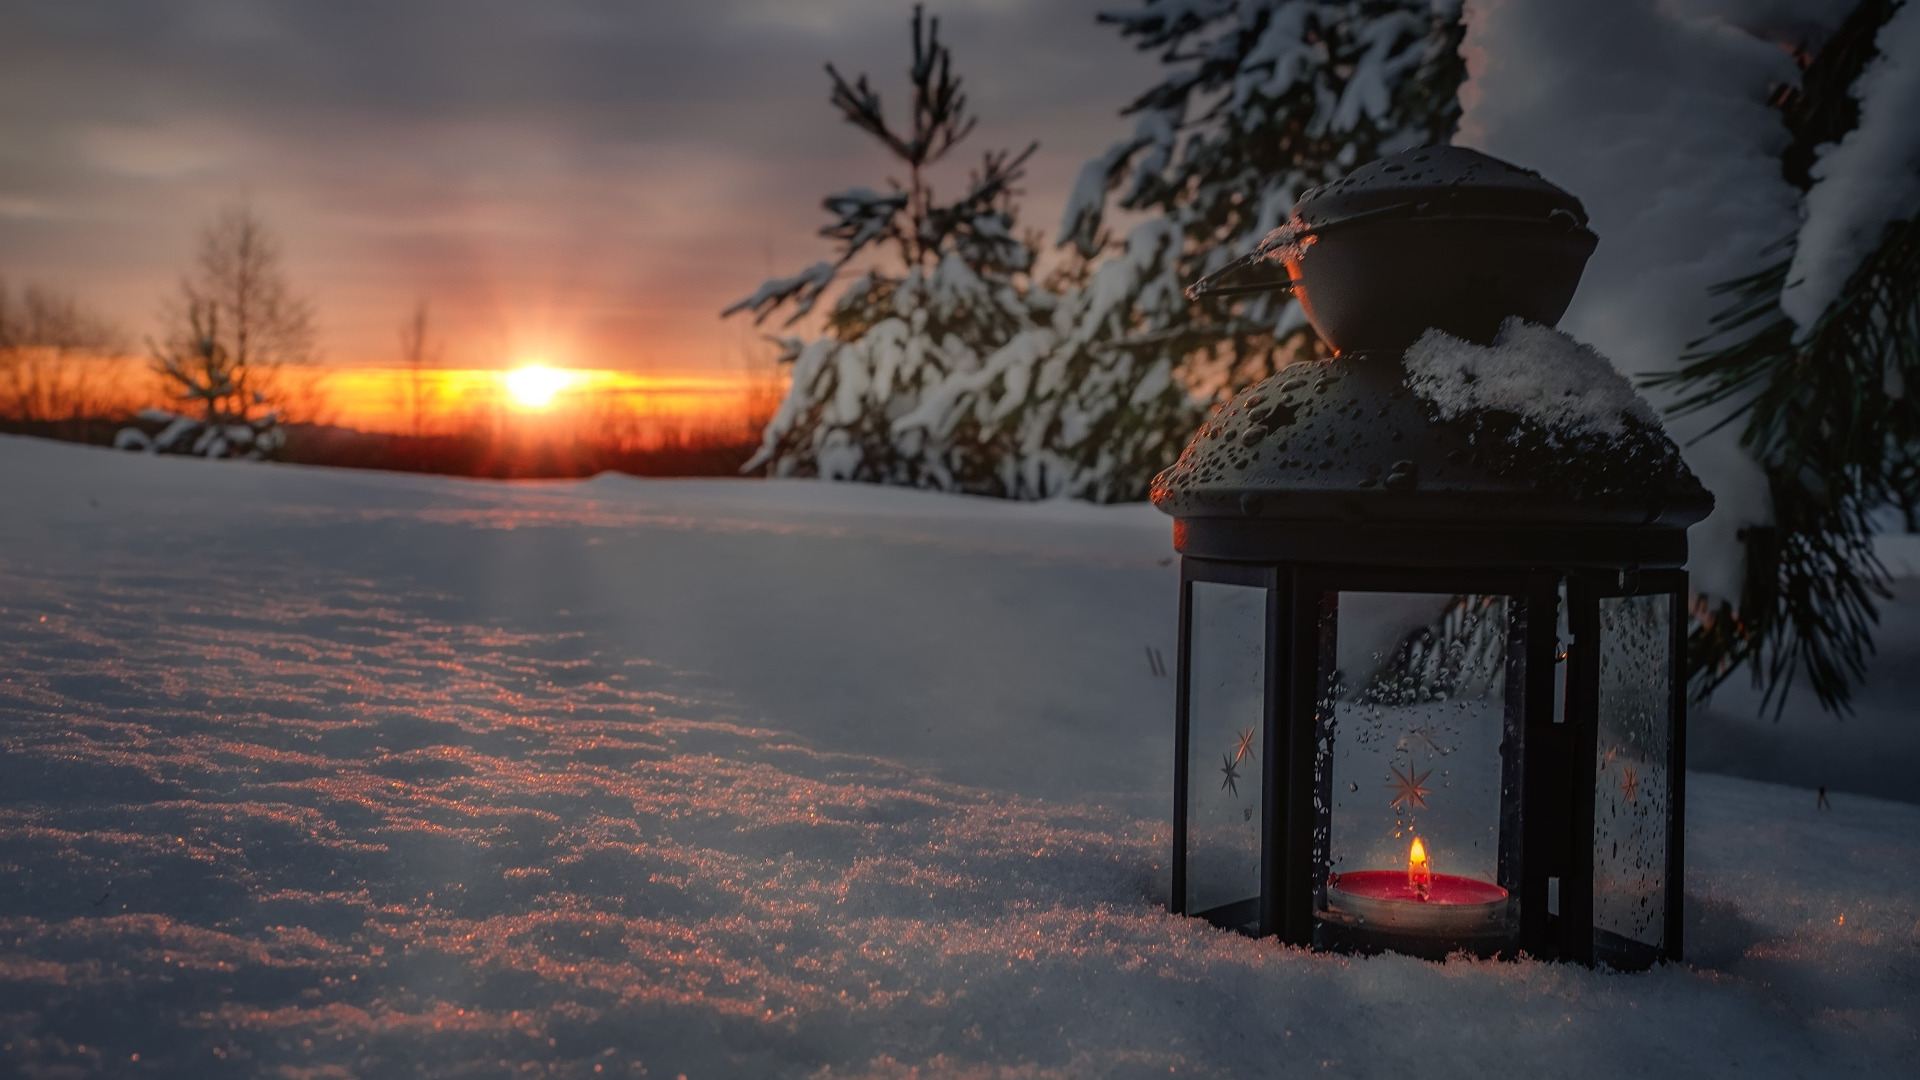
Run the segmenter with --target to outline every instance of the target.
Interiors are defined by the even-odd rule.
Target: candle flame
[[[1432,882],[1432,873],[1426,849],[1421,839],[1417,835],[1413,840],[1409,852],[1408,875],[1409,886],[1422,901],[1428,898]]]

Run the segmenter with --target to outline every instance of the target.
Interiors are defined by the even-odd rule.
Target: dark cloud
[[[713,313],[766,272],[818,258],[818,199],[830,189],[885,180],[886,161],[827,108],[824,63],[871,73],[894,108],[903,104],[910,4],[873,0],[735,0],[675,3],[604,0],[171,0],[10,0],[0,21],[0,273],[51,279],[82,291],[138,328],[183,261],[196,226],[221,204],[245,197],[278,227],[299,280],[318,299],[336,359],[375,359],[391,345],[393,323],[415,294],[438,294],[475,329],[491,318],[507,352],[528,323],[573,336],[588,361],[699,364],[739,334]],[[1098,0],[975,0],[935,6],[982,124],[964,154],[1039,138],[1026,217],[1048,231],[1078,164],[1127,130],[1116,112],[1150,80],[1153,66],[1093,20]]]

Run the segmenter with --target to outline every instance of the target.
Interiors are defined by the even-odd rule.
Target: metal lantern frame
[[[1481,377],[1462,370],[1438,384],[1430,356],[1411,374],[1409,351],[1430,329],[1489,348],[1514,320],[1550,328],[1566,310],[1597,239],[1578,199],[1533,172],[1460,146],[1407,149],[1303,194],[1282,230],[1190,288],[1190,297],[1287,287],[1336,358],[1289,366],[1223,403],[1151,489],[1154,505],[1171,516],[1181,561],[1171,910],[1312,948],[1520,954],[1637,969],[1682,953],[1687,528],[1710,513],[1713,502],[1649,410],[1629,407],[1626,383],[1581,346],[1531,333],[1526,361],[1569,365],[1585,386],[1619,383],[1577,418],[1464,388]],[[1197,585],[1262,589],[1264,620],[1251,593],[1226,593],[1207,631],[1205,738],[1233,737],[1221,767],[1228,796],[1194,802]],[[1390,836],[1412,835],[1405,878],[1345,859],[1379,860],[1385,836],[1368,839],[1357,775],[1385,760],[1393,770]],[[1466,874],[1439,875],[1429,861],[1412,812],[1459,774],[1446,812],[1429,815]],[[1236,286],[1235,276],[1262,263],[1284,263],[1288,280]],[[1259,773],[1258,809],[1237,770],[1248,753]],[[1431,790],[1420,786],[1442,757],[1467,751]],[[1435,622],[1409,594],[1451,598]],[[1407,740],[1418,734],[1431,751],[1420,774]],[[1601,771],[1618,769],[1619,797],[1601,792]],[[1389,751],[1385,740],[1394,719],[1410,723]],[[1372,670],[1348,686],[1348,658]],[[1504,653],[1496,647],[1494,611],[1505,618]],[[1397,640],[1390,661],[1364,647]],[[1257,696],[1261,735],[1246,729]],[[1196,804],[1206,844],[1194,845]]]
[[[1483,556],[1490,536],[1480,534],[1455,541],[1430,533],[1394,539],[1361,527],[1326,532],[1327,549],[1367,550],[1376,563],[1283,559],[1241,561],[1181,556],[1171,911],[1296,945],[1315,946],[1316,879],[1327,865],[1326,775],[1316,764],[1322,737],[1322,616],[1327,597],[1347,592],[1502,595],[1517,603],[1508,646],[1525,659],[1517,718],[1511,701],[1501,785],[1514,785],[1520,820],[1502,823],[1500,862],[1519,912],[1515,948],[1531,956],[1634,969],[1681,956],[1685,740],[1684,646],[1686,575],[1676,568],[1640,569],[1635,565],[1505,566],[1436,560],[1435,555]],[[1601,600],[1634,596],[1662,597],[1666,601],[1669,738],[1666,778],[1665,909],[1657,948],[1615,938],[1593,925]],[[1186,911],[1194,586],[1199,581],[1263,589],[1266,605],[1259,895],[1202,911]],[[1670,552],[1674,535],[1656,536]],[[1397,560],[1384,547],[1400,547]]]

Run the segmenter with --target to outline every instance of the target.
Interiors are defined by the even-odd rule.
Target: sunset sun
[[[508,393],[515,404],[526,409],[542,409],[551,405],[556,395],[574,380],[570,373],[539,365],[528,365],[516,369],[506,374],[504,381]]]

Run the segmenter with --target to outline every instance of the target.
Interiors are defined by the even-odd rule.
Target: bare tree
[[[122,335],[106,320],[85,309],[72,295],[30,284],[16,295],[0,280],[0,418],[31,422],[73,422],[102,416],[111,408],[109,380],[99,361],[122,352]]]
[[[279,245],[264,223],[246,206],[226,208],[202,233],[194,264],[181,281],[179,295],[163,310],[170,327],[166,338],[152,346],[155,368],[179,401],[204,413],[206,423],[249,422],[261,414],[280,411],[290,401],[292,386],[283,369],[310,363],[316,355],[310,304],[292,292],[281,267]]]
[[[422,435],[425,391],[423,370],[430,366],[437,366],[441,355],[441,344],[429,340],[429,303],[423,298],[418,300],[410,318],[401,325],[400,333],[402,358],[408,369],[408,408],[411,424],[411,433],[415,436]]]

